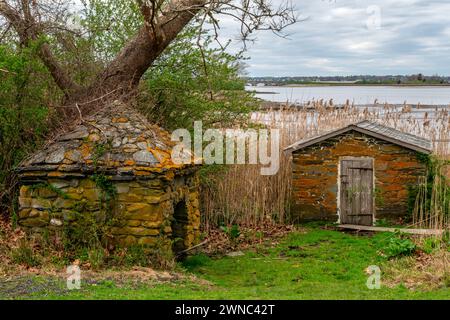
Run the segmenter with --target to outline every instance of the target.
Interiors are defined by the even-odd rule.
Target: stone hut
[[[18,170],[21,184],[19,202],[18,224],[32,232],[55,231],[77,222],[78,217],[92,217],[100,223],[110,222],[110,236],[113,243],[125,246],[136,245],[152,245],[164,243],[175,243],[172,249],[181,250],[194,245],[199,237],[200,216],[199,207],[199,183],[195,166],[174,164],[171,159],[171,141],[168,133],[155,125],[151,125],[136,111],[117,101],[104,108],[96,114],[85,119],[70,132],[60,136],[22,164]]]
[[[298,220],[327,220],[344,224],[373,225],[376,219],[397,220],[408,213],[408,200],[420,181],[426,174],[425,158],[432,150],[431,141],[378,124],[367,121],[363,121],[316,137],[296,142],[285,150],[292,153],[293,171],[292,216]]]

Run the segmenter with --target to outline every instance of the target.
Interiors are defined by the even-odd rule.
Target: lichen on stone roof
[[[173,146],[169,133],[156,125],[151,125],[139,112],[117,101],[103,108],[98,113],[86,118],[72,130],[56,138],[55,142],[49,143],[47,147],[33,155],[22,164],[18,170],[20,172],[45,171],[68,172],[86,172],[98,170],[109,170],[115,174],[143,175],[147,172],[156,172],[168,169],[179,169],[183,167],[174,163],[171,158],[171,150]]]

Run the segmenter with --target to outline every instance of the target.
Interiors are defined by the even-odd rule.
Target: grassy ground
[[[367,276],[365,269],[370,265],[379,265],[383,271],[383,265],[387,261],[377,253],[386,242],[389,234],[377,234],[371,237],[350,235],[335,231],[318,229],[312,229],[307,232],[295,232],[289,235],[276,247],[262,246],[245,252],[242,256],[215,258],[199,255],[188,258],[179,268],[185,272],[194,274],[196,279],[185,278],[181,280],[171,281],[164,283],[117,283],[113,280],[105,280],[94,283],[82,283],[82,290],[68,291],[64,289],[63,282],[55,283],[54,279],[38,278],[27,279],[26,287],[35,288],[33,292],[21,293],[20,287],[0,287],[0,297],[7,298],[66,299],[450,299],[450,288],[442,288],[431,291],[413,291],[401,285],[394,288],[383,287],[378,290],[369,290],[366,286]]]

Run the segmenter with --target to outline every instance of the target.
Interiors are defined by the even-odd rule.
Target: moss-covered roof
[[[101,109],[97,114],[87,117],[71,131],[57,137],[56,141],[51,142],[42,150],[33,155],[21,165],[18,171],[31,177],[35,171],[48,172],[48,176],[56,176],[76,172],[109,171],[113,174],[120,175],[143,175],[175,169],[183,169],[181,165],[174,164],[171,158],[171,149],[173,145],[169,133],[157,126],[150,124],[139,112],[117,101]]]

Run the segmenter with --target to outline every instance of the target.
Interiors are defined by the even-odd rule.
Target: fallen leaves
[[[401,258],[396,260],[389,261],[383,268],[383,281],[387,286],[392,287],[402,284],[409,289],[414,290],[418,289],[429,290],[433,290],[442,287],[448,287],[450,283],[450,276],[448,268],[450,264],[450,252],[443,249],[430,254],[421,251],[415,256]]]
[[[12,249],[19,247],[21,242],[25,239],[26,235],[22,230],[18,228],[14,229],[9,222],[5,221],[0,217],[0,261],[3,261],[0,265],[0,273],[7,273],[12,266],[10,266],[11,262],[11,257],[10,253]]]
[[[235,252],[240,252],[258,245],[263,244],[271,246],[277,245],[281,239],[287,234],[295,230],[294,226],[287,225],[276,224],[269,220],[268,222],[255,225],[253,224],[243,224],[239,225],[239,236],[234,238],[222,228],[212,228],[208,231],[204,240],[208,241],[205,246],[197,249],[199,251],[211,256],[216,255],[224,255]]]

